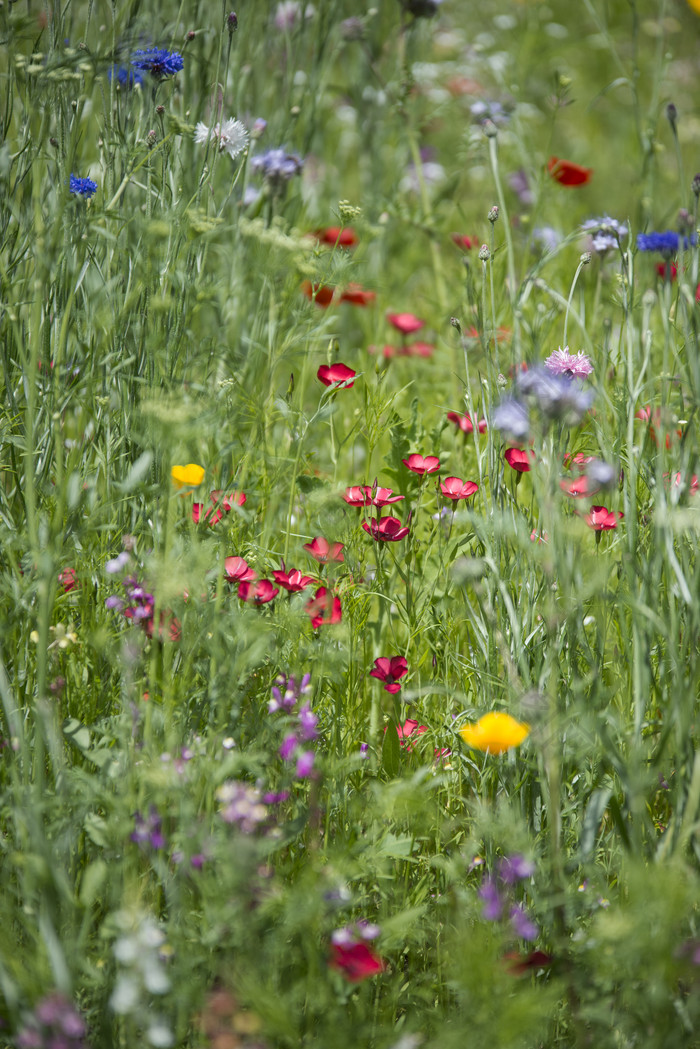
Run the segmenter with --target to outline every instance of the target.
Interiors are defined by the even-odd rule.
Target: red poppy
[[[617,511],[609,511],[603,506],[592,506],[590,511],[585,519],[587,524],[596,531],[601,531],[615,529],[619,520],[624,517],[624,513]]]
[[[468,250],[478,247],[480,243],[479,238],[457,233],[453,233],[450,235],[453,242],[459,247],[463,249]]]
[[[407,662],[405,658],[401,656],[394,656],[392,657],[380,657],[375,660],[373,669],[370,672],[370,676],[374,677],[384,682],[384,689],[391,694],[395,694],[399,692],[401,688],[398,680],[407,674]]]
[[[317,377],[326,387],[334,386],[337,388],[348,388],[352,387],[357,373],[346,365],[341,363],[337,363],[332,365],[321,365],[318,370]]]
[[[279,588],[273,586],[269,580],[263,579],[256,582],[240,582],[238,589],[238,597],[242,600],[251,602],[257,605],[265,604],[273,600],[279,592]]]
[[[405,335],[414,333],[425,326],[425,322],[412,313],[407,312],[405,313],[387,313],[387,320],[396,330]]]
[[[340,599],[328,591],[326,587],[320,586],[316,591],[314,595],[306,604],[305,610],[310,617],[313,629],[317,629],[322,625],[332,625],[338,623],[342,620],[342,611]]]
[[[363,520],[362,525],[363,529],[370,534],[375,541],[397,541],[402,539],[409,533],[409,528],[401,525],[399,520],[391,516],[387,516],[379,519],[373,518],[368,522]]]
[[[660,277],[664,278],[668,275],[671,281],[676,280],[678,271],[677,265],[674,263],[661,262],[656,265],[656,271]],[[670,266],[670,272],[668,271]]]
[[[529,472],[531,468],[531,461],[534,460],[534,453],[513,447],[505,450],[504,459],[512,469],[519,473]]]
[[[465,414],[461,414],[454,412],[448,412],[447,417],[448,421],[452,422],[460,431],[467,435],[473,433],[474,429],[474,425],[470,416]],[[480,419],[477,424],[478,433],[484,433],[487,429],[487,421],[484,419]]]
[[[67,567],[58,574],[58,582],[62,587],[64,592],[67,593],[77,588],[78,584],[77,573],[75,569],[71,567]]]
[[[350,227],[339,227],[332,226],[317,231],[314,235],[319,242],[333,247],[337,246],[347,248],[355,246],[358,242],[358,238],[354,230]]]
[[[335,293],[335,289],[329,286],[318,283],[313,283],[305,279],[301,286],[302,293],[310,300],[314,301],[317,306],[321,308],[328,308],[334,300]]]
[[[363,307],[365,307],[375,301],[376,297],[376,293],[362,288],[359,284],[350,282],[340,296],[340,301],[349,303]]]
[[[364,942],[358,942],[348,946],[340,944],[331,944],[331,957],[329,963],[330,967],[339,971],[352,983],[357,983],[383,972],[385,967],[382,960],[371,947]]]
[[[554,179],[564,186],[571,187],[587,184],[590,180],[593,174],[593,169],[586,168],[570,161],[552,156],[548,162],[547,169]]]
[[[304,544],[303,547],[315,560],[322,564],[334,561],[337,562],[344,562],[343,548],[344,544],[337,542],[330,543],[328,540],[322,537],[315,537],[312,542]]]
[[[289,592],[298,592],[305,589],[315,581],[312,577],[304,576],[300,570],[293,569],[287,574],[284,563],[282,560],[281,565],[281,570],[273,571],[273,579]]]
[[[229,582],[250,582],[257,577],[257,573],[249,567],[246,561],[242,557],[236,556],[230,556],[225,559],[224,566],[226,576]]]
[[[416,474],[423,475],[434,473],[440,469],[440,463],[438,458],[434,456],[428,456],[424,457],[413,452],[408,458],[402,460],[403,464],[410,470]]]
[[[447,477],[445,481],[440,483],[440,490],[445,497],[454,501],[457,501],[469,498],[478,490],[479,486],[474,482],[469,481],[463,482],[459,477]]]

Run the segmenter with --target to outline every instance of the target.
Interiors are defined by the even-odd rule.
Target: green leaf
[[[82,751],[86,751],[90,746],[90,733],[87,727],[83,725],[80,721],[74,718],[69,718],[64,722],[63,729],[65,735]]]
[[[381,753],[382,765],[387,774],[390,778],[394,778],[398,775],[400,764],[400,746],[398,732],[395,724],[389,723],[386,728]]]
[[[598,833],[598,829],[612,794],[612,787],[608,785],[594,790],[589,799],[584,816],[579,845],[579,849],[582,861],[587,860],[592,855]]]
[[[132,491],[142,483],[146,476],[150,468],[153,458],[153,454],[149,451],[143,452],[132,466],[124,481],[116,485],[119,490],[126,493]]]
[[[83,906],[88,907],[96,900],[106,880],[108,872],[108,867],[106,862],[102,859],[97,859],[88,865],[83,874],[80,887],[79,896],[80,901]]]

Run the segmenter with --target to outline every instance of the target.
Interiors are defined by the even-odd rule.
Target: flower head
[[[496,883],[493,878],[486,876],[479,889],[478,894],[484,904],[482,914],[485,919],[491,921],[497,921],[501,916],[504,904],[504,900]]]
[[[500,754],[512,748],[520,745],[529,734],[529,725],[519,722],[510,715],[503,712],[492,711],[481,718],[474,724],[465,725],[460,730],[460,734],[465,742],[471,747],[492,754]]]
[[[591,374],[593,367],[589,357],[581,351],[575,354],[571,354],[566,346],[564,350],[560,348],[552,353],[544,362],[544,366],[552,375],[563,375],[569,377],[578,377],[583,378]]]
[[[256,578],[257,574],[247,563],[242,557],[236,556],[230,556],[225,559],[224,567],[227,580],[232,583],[250,582]]]
[[[465,500],[475,494],[479,487],[475,482],[469,481],[464,482],[460,477],[449,477],[440,483],[440,489],[444,497],[454,501]]]
[[[171,76],[182,70],[184,63],[182,56],[176,52],[171,52],[166,49],[150,48],[135,51],[130,62],[136,68],[150,73],[154,78],[161,80]]]
[[[250,166],[254,172],[259,173],[270,186],[278,189],[288,182],[295,176],[301,173],[303,166],[303,159],[296,154],[287,153],[283,148],[272,148],[261,154],[254,156],[250,162]]]
[[[539,931],[537,924],[529,917],[521,905],[512,905],[510,912],[510,921],[515,935],[528,941],[532,941],[536,939]]]
[[[310,617],[312,628],[317,629],[323,625],[333,625],[342,621],[342,610],[340,598],[334,595],[322,586],[317,588],[315,595],[306,603],[305,610]]]
[[[391,489],[376,486],[376,480],[374,486],[356,486],[348,487],[342,497],[350,506],[366,506],[373,505],[379,507],[383,507],[403,500],[406,497],[399,495],[394,495]]]
[[[514,885],[519,881],[531,877],[535,870],[534,864],[519,852],[515,854],[501,858],[498,865],[498,872],[501,879],[506,885]]]
[[[372,518],[368,524],[367,520],[362,522],[363,529],[370,534],[375,541],[398,541],[404,538],[409,532],[408,526],[402,526],[400,520],[390,516],[378,518]]]
[[[384,963],[376,952],[364,940],[347,945],[335,943],[331,943],[331,957],[329,963],[330,967],[342,973],[349,982],[358,983],[366,979],[379,974],[384,970]]]
[[[669,230],[662,232],[654,232],[637,235],[637,249],[644,252],[658,252],[667,257],[677,253],[681,247],[687,249],[689,245],[697,243],[697,236],[682,237],[678,233]]]
[[[593,169],[588,169],[570,161],[552,156],[548,162],[547,168],[551,176],[562,185],[569,187],[581,186],[589,182],[593,173]]]
[[[287,572],[283,560],[281,563],[281,570],[273,571],[273,579],[282,587],[290,592],[298,592],[306,588],[314,582],[314,578],[303,575],[300,570],[293,569]]]
[[[234,505],[243,506],[247,500],[245,493],[239,492],[224,495],[219,489],[210,493],[211,506],[205,508],[203,503],[194,502],[192,509],[192,519],[195,524],[204,519],[212,526],[222,520],[224,512],[229,513]]]
[[[492,416],[491,423],[494,428],[511,436],[517,440],[524,440],[528,437],[530,428],[529,415],[527,407],[513,398],[507,398],[498,405]]]
[[[414,453],[407,458],[402,460],[403,464],[410,470],[417,474],[424,475],[433,473],[440,470],[440,462],[438,457],[434,456],[428,456],[424,457],[418,454]]]
[[[205,474],[205,468],[197,464],[191,463],[184,466],[180,465],[173,466],[171,470],[171,475],[173,482],[177,488],[191,488],[199,486],[204,478]]]
[[[595,394],[593,390],[585,390],[573,378],[558,374],[553,374],[546,367],[535,367],[521,374],[517,379],[517,388],[520,393],[532,398],[546,418],[559,420],[566,425],[577,425],[581,421],[593,402]]]
[[[341,363],[337,363],[332,365],[321,365],[318,370],[317,377],[324,385],[328,387],[333,386],[338,389],[348,388],[352,387],[357,373],[346,365]]]
[[[352,248],[358,243],[358,237],[354,230],[350,227],[338,227],[332,226],[317,231],[313,235],[319,243],[333,247]]]
[[[531,462],[534,457],[534,453],[513,447],[504,450],[504,459],[512,469],[519,473],[525,473],[530,471],[531,467]]]
[[[269,580],[263,579],[256,581],[243,581],[239,583],[238,590],[238,597],[244,601],[250,602],[256,605],[261,605],[270,602],[276,597],[279,592],[279,588],[273,586]]]
[[[58,582],[62,587],[65,594],[77,588],[78,584],[77,571],[72,567],[67,567],[58,574]]]
[[[448,421],[452,422],[460,431],[466,435],[474,433],[474,424],[472,419],[469,415],[452,412],[448,412],[447,417]],[[485,418],[477,421],[477,429],[479,433],[484,433],[487,429],[487,422]]]
[[[370,672],[370,676],[374,677],[384,682],[384,689],[391,694],[395,694],[399,692],[401,687],[398,680],[407,674],[407,662],[405,658],[401,656],[394,656],[392,657],[380,657],[375,660],[373,669]]]
[[[328,540],[322,537],[315,537],[312,542],[304,544],[303,547],[313,558],[321,564],[325,564],[333,561],[340,562],[344,562],[343,548],[344,544],[337,542],[330,543]]]
[[[233,160],[247,147],[249,135],[248,130],[242,122],[231,117],[222,123],[217,123],[210,128],[202,122],[198,122],[195,131],[195,143],[204,144],[212,140],[218,148],[219,152],[226,152]]]
[[[590,234],[591,248],[600,256],[619,247],[621,242],[628,234],[628,228],[625,224],[607,216],[602,218],[588,220],[582,224],[582,230]]]
[[[412,313],[387,313],[387,320],[396,330],[405,335],[414,333],[425,326],[425,322]]]
[[[98,188],[96,182],[87,177],[81,178],[71,173],[69,181],[69,192],[76,195],[86,198],[91,198],[96,192]]]
[[[587,524],[596,531],[611,530],[616,528],[618,521],[624,517],[624,513],[619,511],[609,511],[603,506],[592,506],[590,511],[585,519]]]

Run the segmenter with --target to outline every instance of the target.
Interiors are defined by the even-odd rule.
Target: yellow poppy
[[[197,464],[191,463],[184,466],[180,465],[173,466],[171,470],[171,476],[174,483],[178,488],[189,487],[196,487],[200,485],[205,475],[205,469]]]
[[[460,729],[460,734],[465,742],[473,748],[493,754],[500,754],[513,747],[519,746],[528,735],[530,730],[529,725],[519,722],[507,713],[493,711],[485,715],[474,724],[469,724]]]

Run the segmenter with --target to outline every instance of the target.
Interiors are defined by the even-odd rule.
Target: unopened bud
[[[673,132],[675,135],[676,130],[677,118],[678,115],[676,106],[671,102],[666,106],[666,115]]]
[[[490,223],[494,224],[498,220],[499,216],[499,209],[498,205],[494,205],[488,212],[488,219]]]
[[[196,35],[194,31],[190,30],[187,34],[187,41],[191,41],[194,40]]]
[[[583,252],[580,257],[580,263],[583,265],[588,265],[591,261],[592,256],[590,252]]]
[[[686,234],[691,232],[693,227],[693,222],[692,217],[686,209],[680,209],[678,213],[678,226],[679,232]]]
[[[696,198],[700,195],[700,172],[694,176],[691,184],[693,192]]]
[[[155,130],[151,129],[148,133],[146,137],[146,143],[149,149],[154,147],[157,141],[157,134]]]
[[[487,244],[483,244],[480,249],[478,255],[479,260],[483,262],[487,262],[491,257],[491,253]]]
[[[232,11],[227,17],[226,21],[226,25],[230,35],[237,31],[238,27],[238,21],[237,14]]]
[[[156,108],[156,112],[159,116],[163,115],[165,111],[165,107],[161,104],[159,104]]]
[[[462,334],[462,328],[459,319],[455,317],[451,317],[450,322],[451,326],[455,328],[460,335]]]
[[[497,128],[493,121],[489,119],[485,119],[482,125],[482,128],[485,135],[490,138],[496,138],[498,133]]]

